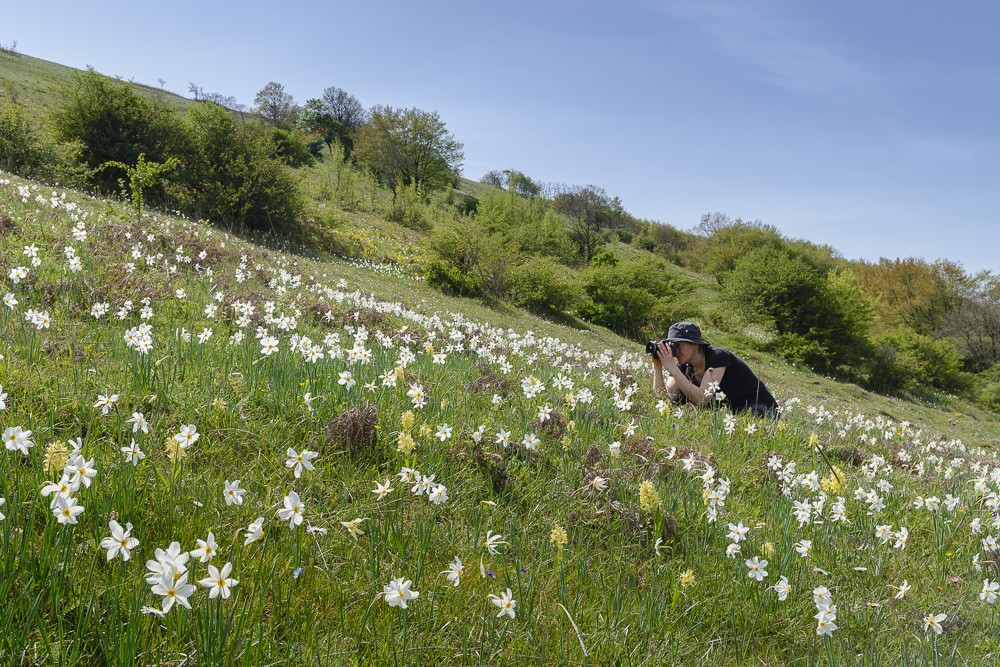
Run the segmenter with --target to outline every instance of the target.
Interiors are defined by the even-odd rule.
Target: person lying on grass
[[[734,413],[748,410],[759,416],[777,417],[777,403],[766,387],[740,358],[725,348],[712,346],[702,338],[700,328],[691,322],[677,322],[670,327],[666,339],[655,344],[655,351],[652,355],[654,388],[666,388],[675,401],[704,405],[719,399],[719,395]],[[663,369],[669,373],[665,383]]]

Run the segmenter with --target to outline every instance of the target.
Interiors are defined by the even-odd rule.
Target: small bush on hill
[[[83,186],[89,173],[79,161],[81,145],[77,142],[58,142],[47,132],[33,126],[26,108],[14,101],[0,97],[0,169],[38,180],[59,183],[65,186]]]
[[[428,248],[431,258],[425,267],[425,275],[431,285],[462,295],[479,296],[489,303],[496,303],[504,300],[509,296],[514,269],[520,259],[516,247],[499,236],[490,233],[482,227],[475,218],[465,218],[459,221],[444,222],[438,226],[428,242]]]
[[[973,375],[963,371],[961,357],[951,342],[944,339],[935,339],[915,332],[905,327],[900,327],[891,331],[879,333],[873,336],[876,352],[869,381],[871,388],[880,391],[897,391],[911,388],[917,384],[934,387],[941,390],[954,393],[968,393],[972,387]]]
[[[986,409],[996,412],[1000,412],[1000,363],[994,365],[980,375],[978,403]]]
[[[254,122],[239,122],[228,112],[216,104],[204,103],[191,107],[188,114],[198,150],[192,169],[193,173],[188,185],[194,194],[189,204],[198,216],[222,222],[236,228],[279,233],[287,233],[293,229],[304,205],[296,178],[274,157],[275,149],[269,130]]]
[[[724,300],[748,321],[764,326],[777,334],[777,345],[783,354],[794,360],[819,368],[828,370],[866,360],[870,349],[867,334],[872,318],[871,307],[861,294],[851,274],[829,274],[825,277],[799,257],[794,257],[785,250],[768,246],[756,249],[739,258],[727,276],[723,291]]]
[[[594,254],[591,266],[584,274],[583,287],[588,298],[579,310],[580,315],[589,321],[609,328],[623,335],[636,339],[663,334],[674,321],[697,318],[701,311],[692,298],[694,285],[682,276],[673,273],[664,263],[647,258],[633,261],[622,261],[604,247]]]
[[[310,165],[315,161],[308,144],[299,131],[273,128],[272,135],[276,150],[274,155],[290,167],[298,168]]]
[[[517,304],[531,310],[557,313],[571,311],[583,297],[583,291],[578,282],[567,275],[567,269],[549,258],[537,256],[528,260],[516,269],[514,277],[514,299]]]
[[[133,90],[127,83],[107,78],[90,69],[84,72],[75,72],[64,93],[66,103],[54,116],[55,129],[60,139],[81,144],[80,156],[89,169],[93,170],[91,183],[106,193],[120,193],[119,179],[126,175],[120,169],[98,169],[107,162],[135,165],[141,153],[151,162],[164,163],[171,156],[178,157],[185,165],[196,151],[190,133],[180,117],[165,105],[148,101]],[[164,185],[146,194],[153,204],[164,204],[168,187]],[[171,176],[176,181],[183,181],[186,174],[183,167]]]

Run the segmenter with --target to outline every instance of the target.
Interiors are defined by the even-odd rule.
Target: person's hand
[[[656,355],[653,356],[672,374],[678,367],[674,358],[673,354],[668,345],[658,342]]]

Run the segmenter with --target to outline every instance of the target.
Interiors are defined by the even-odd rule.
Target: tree
[[[331,155],[333,141],[339,141],[342,146],[345,160],[349,158],[353,147],[353,140],[349,127],[342,122],[335,119],[321,100],[313,98],[307,101],[297,121],[298,128],[322,135],[322,141],[326,144]]]
[[[338,87],[327,87],[322,94],[322,103],[327,113],[331,115],[334,120],[341,123],[353,131],[364,125],[367,120],[367,113],[358,99]]]
[[[293,123],[298,115],[299,109],[295,104],[292,96],[285,92],[284,86],[276,82],[269,82],[256,96],[254,102],[257,112],[275,126]]]
[[[604,232],[618,225],[624,216],[624,210],[618,197],[611,199],[603,189],[592,186],[581,188],[573,188],[556,196],[553,202],[555,209],[569,218],[568,231],[570,236],[576,244],[581,255],[586,263],[590,262],[598,246],[605,242]]]
[[[172,156],[163,164],[152,162],[147,162],[144,158],[144,154],[139,154],[136,167],[112,161],[104,164],[101,168],[114,167],[125,171],[128,177],[129,192],[136,215],[136,220],[141,222],[144,199],[144,192],[154,185],[161,175],[177,166],[178,160]],[[124,178],[120,182],[124,191]]]
[[[498,170],[491,170],[484,175],[479,182],[499,188],[504,189],[506,188],[507,180],[505,173]]]
[[[974,291],[962,299],[960,304],[946,315],[944,324],[939,332],[954,341],[959,352],[964,356],[967,367],[978,372],[984,371],[1000,362],[1000,277],[988,274],[976,278]]]
[[[875,303],[878,314],[885,324],[891,327],[903,325],[920,334],[929,335],[944,325],[949,312],[961,302],[961,296],[971,281],[958,264],[946,260],[940,260],[932,265],[920,258],[894,259],[880,258],[878,264],[861,263],[854,267],[859,284],[866,295]]]
[[[276,156],[276,149],[270,129],[257,122],[239,122],[221,106],[202,102],[189,108],[188,115],[198,148],[198,152],[189,184],[194,193],[192,204],[193,214],[227,224],[232,228],[284,233],[293,228],[303,207],[302,197],[296,180]]]
[[[356,133],[355,154],[358,163],[366,166],[383,180],[393,193],[393,203],[400,185],[412,185],[422,190],[440,189],[449,186],[453,175],[460,173],[463,157],[462,146],[448,131],[436,112],[429,112],[418,109],[398,109],[377,106],[372,109],[369,121]]]
[[[513,169],[503,170],[507,178],[507,188],[524,197],[533,198],[539,195],[540,191],[540,186],[529,177],[522,172]]]
[[[847,271],[838,274],[831,272],[825,276],[801,258],[792,255],[788,250],[765,246],[755,249],[739,259],[727,277],[723,293],[725,300],[749,322],[762,325],[777,334],[779,345],[787,356],[821,368],[833,369],[842,364],[863,361],[869,352],[867,336],[872,320],[872,308],[861,292],[853,275]]]

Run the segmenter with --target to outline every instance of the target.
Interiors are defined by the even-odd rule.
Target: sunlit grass
[[[0,240],[1,294],[12,304],[0,306],[0,427],[7,445],[0,453],[0,601],[0,651],[6,661],[42,664],[297,664],[428,663],[901,664],[990,664],[997,649],[996,607],[980,599],[984,578],[998,579],[996,552],[982,541],[996,535],[994,455],[984,447],[988,425],[859,392],[752,353],[748,357],[786,406],[781,421],[755,421],[721,411],[658,407],[641,350],[602,331],[585,332],[435,294],[413,278],[362,265],[274,253],[198,224],[161,215],[133,222],[124,208],[12,179],[0,186],[0,211],[11,219]],[[132,525],[130,559],[107,558],[113,522]],[[68,467],[73,493],[39,493]],[[838,608],[818,620],[820,586]],[[123,338],[129,330],[152,347],[144,354]],[[938,636],[923,618],[945,613]],[[817,634],[820,620],[838,626],[828,637]],[[82,505],[73,524],[61,511]],[[384,237],[372,231],[366,242],[378,248]],[[751,578],[748,560],[768,574]],[[774,587],[786,580],[786,600]]]

